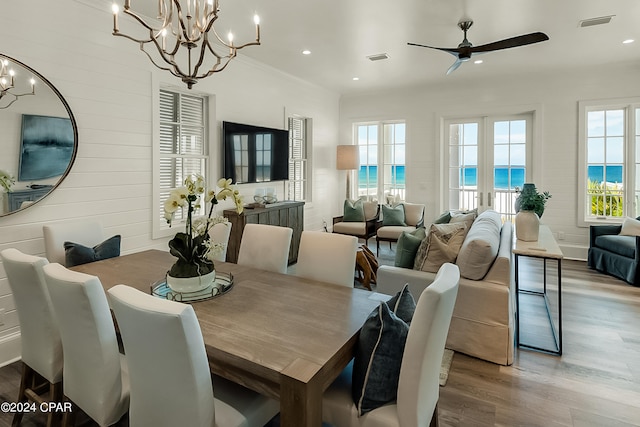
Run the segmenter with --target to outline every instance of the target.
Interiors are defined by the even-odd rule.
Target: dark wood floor
[[[589,270],[584,262],[564,260],[563,265],[562,298],[564,354],[560,357],[523,349],[516,349],[514,365],[508,367],[496,365],[457,353],[454,357],[447,384],[440,389],[440,423],[441,427],[456,426],[586,426],[640,426],[640,290],[616,279]],[[522,332],[527,339],[544,344],[551,339],[546,314],[538,300],[522,300]],[[13,364],[0,369],[0,401],[15,401],[19,380],[19,364]],[[541,262],[521,262],[523,285],[534,288],[542,281]],[[26,426],[44,426],[43,415],[29,415],[22,424]],[[383,263],[391,262],[393,255],[385,244],[380,257]],[[0,413],[0,427],[10,426],[11,416]],[[555,281],[555,269],[551,267],[550,282]],[[79,418],[80,425],[92,425],[88,420]],[[552,297],[555,288],[552,284],[549,291]],[[552,311],[555,315],[558,309],[552,305]]]

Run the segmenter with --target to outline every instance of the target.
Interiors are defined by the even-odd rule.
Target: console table
[[[513,252],[515,260],[515,285],[516,307],[516,346],[547,352],[558,355],[562,355],[562,316],[561,293],[561,279],[562,275],[561,264],[563,258],[563,254],[549,228],[544,225],[540,225],[538,241],[530,242],[519,240],[514,240]],[[555,349],[542,348],[520,342],[520,293],[526,294],[537,295],[543,298],[555,344]],[[520,289],[519,270],[519,256],[538,258],[543,259],[543,291],[537,291]],[[549,308],[549,302],[547,292],[547,260],[555,260],[557,263],[557,293],[558,317],[557,334],[554,325],[553,317]]]
[[[11,192],[7,193],[8,205],[7,207],[9,212],[11,212],[20,209],[23,202],[28,201],[32,202],[38,200],[49,192],[54,186],[44,186],[36,189],[27,188],[18,190],[14,190]]]
[[[238,214],[234,209],[224,210],[223,214],[229,221],[232,225],[231,233],[228,244],[226,261],[236,263],[243,231],[246,224],[265,224],[292,228],[293,232],[288,261],[291,264],[297,261],[300,239],[304,223],[304,202],[280,202],[270,205],[266,205],[262,208],[245,208],[242,214]]]

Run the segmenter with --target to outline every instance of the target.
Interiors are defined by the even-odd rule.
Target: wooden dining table
[[[216,272],[233,274],[233,286],[227,293],[205,301],[192,303],[202,331],[211,371],[215,374],[226,378],[262,394],[280,400],[281,426],[306,426],[319,427],[322,423],[322,394],[352,358],[360,329],[370,312],[386,297],[369,291],[330,284],[230,263],[216,262]],[[73,270],[97,276],[106,290],[118,284],[125,284],[149,293],[152,285],[163,278],[176,259],[167,252],[158,250],[145,251],[73,267]]]

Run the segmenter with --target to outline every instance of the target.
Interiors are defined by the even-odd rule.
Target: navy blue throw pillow
[[[108,239],[92,248],[87,247],[77,243],[69,242],[64,242],[65,254],[65,261],[66,267],[70,267],[87,263],[101,260],[119,256],[120,252],[121,237],[119,234]]]
[[[360,415],[396,400],[401,363],[409,327],[406,323],[395,315],[386,303],[382,302],[369,316],[361,329],[355,355],[352,380],[352,394],[353,400]]]
[[[416,307],[416,303],[409,289],[409,285],[407,282],[400,291],[393,297],[387,301],[387,304],[390,309],[398,318],[402,319],[405,323],[410,324]]]

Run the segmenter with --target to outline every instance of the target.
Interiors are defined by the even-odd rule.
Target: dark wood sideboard
[[[300,239],[304,223],[304,202],[279,202],[273,206],[267,205],[263,208],[244,209],[243,214],[238,214],[234,209],[224,210],[223,213],[232,225],[231,233],[228,244],[226,261],[236,263],[243,231],[246,224],[265,224],[292,228],[293,232],[289,255],[289,264],[293,263],[297,261]]]

